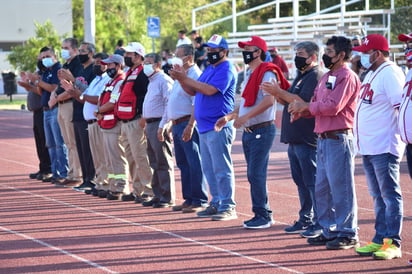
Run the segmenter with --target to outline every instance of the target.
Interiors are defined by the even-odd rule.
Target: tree
[[[22,71],[34,71],[36,67],[37,61],[37,57],[41,48],[45,46],[52,46],[54,49],[60,46],[63,36],[59,36],[50,21],[47,21],[42,25],[36,22],[34,23],[36,28],[35,34],[36,33],[35,37],[30,38],[22,45],[12,47],[11,52],[7,57],[8,62],[9,61],[13,68]]]

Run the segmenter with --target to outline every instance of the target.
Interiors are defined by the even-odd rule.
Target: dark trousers
[[[73,125],[74,129],[76,144],[77,149],[83,176],[83,183],[92,183],[95,177],[95,170],[94,166],[91,152],[90,147],[88,133],[88,126],[87,121],[84,120],[80,121],[73,121]]]
[[[43,110],[39,110],[37,111],[33,111],[33,131],[35,140],[36,150],[39,161],[39,171],[44,174],[52,173],[51,172],[51,163],[47,147],[46,146],[43,117]]]
[[[412,178],[412,144],[408,144],[406,148],[406,151],[407,163],[410,177]]]

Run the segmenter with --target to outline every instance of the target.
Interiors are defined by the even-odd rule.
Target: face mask
[[[174,67],[174,65],[178,65],[182,67],[184,63],[182,59],[177,57],[173,57],[175,58],[171,59],[171,63]]]
[[[361,55],[361,59],[360,59],[362,66],[366,68],[367,69],[369,69],[370,68],[372,64],[370,62],[370,54],[363,54],[363,52]]]
[[[100,76],[105,72],[101,69],[101,65],[94,65],[93,68],[93,73],[96,75]]]
[[[106,70],[108,76],[111,78],[114,78],[117,74],[117,69],[115,68],[109,68],[111,69],[107,69],[107,72]]]
[[[51,57],[47,57],[43,59],[42,60],[42,64],[47,68],[52,67],[54,64],[53,59]]]
[[[167,61],[168,65],[173,65],[172,61],[173,60],[169,58]]]
[[[65,49],[62,49],[61,52],[61,56],[64,60],[68,60],[71,56],[70,55],[70,51]]]
[[[37,63],[37,68],[40,70],[38,71],[43,71],[47,68],[43,65],[43,60],[38,60]]]
[[[125,65],[129,67],[133,67],[134,65],[133,61],[132,63],[132,58],[130,57],[125,57],[124,59]]]
[[[85,55],[78,55],[79,57],[79,59],[81,63],[82,64],[86,63],[89,59],[89,58],[88,54],[83,54]]]
[[[274,58],[278,55],[274,54],[269,55],[273,58]]]
[[[333,57],[329,57],[328,55],[324,54],[322,57],[322,59],[326,68],[331,69],[334,65],[335,63],[332,62],[332,58],[335,58]]]
[[[149,77],[150,76],[154,73],[153,65],[151,64],[144,64],[143,70],[145,74],[145,75]]]
[[[218,52],[208,52],[207,55],[208,59],[206,60],[208,60],[210,64],[214,64],[220,61],[223,57],[220,57],[220,51]]]
[[[256,51],[244,51],[242,52],[243,58],[243,60],[245,64],[248,64],[258,57],[259,56],[253,57],[253,53]]]
[[[310,65],[306,63],[307,58],[299,56],[295,56],[294,62],[297,69],[301,71],[305,70],[305,69]]]

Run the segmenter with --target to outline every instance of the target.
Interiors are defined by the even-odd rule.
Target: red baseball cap
[[[278,51],[276,47],[272,47],[268,49],[270,50],[268,51],[276,51],[277,52]]]
[[[399,34],[398,36],[398,40],[404,42],[408,42],[406,41],[412,40],[412,32],[408,34]]]
[[[251,46],[255,46],[259,48],[265,52],[267,51],[267,48],[266,41],[261,38],[257,36],[251,36],[251,40],[250,41],[242,42],[238,42],[238,46],[241,48],[243,48],[247,45]]]
[[[366,52],[370,50],[376,50],[389,51],[388,41],[387,40],[384,36],[377,34],[370,34],[365,37],[362,42],[362,45],[357,47],[353,47],[352,50],[355,51],[362,52]]]

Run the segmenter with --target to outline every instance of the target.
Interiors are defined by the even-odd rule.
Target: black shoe
[[[326,244],[326,248],[332,250],[348,249],[352,248],[359,247],[359,241],[356,239],[354,239],[346,237],[337,237],[336,239],[332,241],[328,241]]]
[[[108,194],[108,191],[102,190],[98,190],[98,197],[101,198],[106,198]]]
[[[165,208],[172,207],[176,204],[173,203],[165,202],[157,202],[153,204],[153,208]]]
[[[121,200],[123,193],[119,192],[109,192],[106,197],[107,200]]]
[[[97,190],[95,189],[95,185],[91,186],[93,187],[84,190],[84,193],[88,195],[93,194],[93,191],[95,191],[96,195],[93,196],[97,196]]]
[[[42,173],[39,171],[35,173],[30,173],[29,176],[30,179],[37,179],[37,176],[41,175]]]
[[[121,200],[124,201],[135,201],[135,197],[136,198],[134,194],[132,193],[126,195],[122,195]]]
[[[153,198],[152,197],[146,194],[144,194],[140,196],[136,196],[135,199],[135,203],[136,203],[140,204],[144,202],[149,201]]]
[[[51,177],[46,177],[41,180],[44,182],[50,182],[50,183],[56,178],[54,178],[50,176]]]
[[[85,182],[83,183],[79,186],[73,187],[74,190],[84,192],[87,190],[90,190],[90,192],[93,187],[94,189],[94,184],[93,184],[89,182]]]
[[[98,190],[95,188],[94,187],[91,191],[92,196],[98,197],[99,195],[99,190]],[[89,193],[84,192],[87,194]]]
[[[145,207],[153,207],[154,204],[159,203],[159,200],[155,198],[151,199],[152,200],[142,202],[142,205]]]
[[[308,244],[318,246],[325,245],[328,243],[326,242],[332,241],[336,239],[335,237],[329,239],[327,238],[322,234],[317,237],[313,238],[308,238],[307,240]]]

